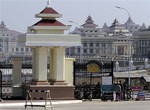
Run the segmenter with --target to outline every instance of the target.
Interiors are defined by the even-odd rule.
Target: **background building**
[[[31,54],[31,50],[30,48],[19,45],[21,42],[20,40],[19,42],[19,37],[22,37],[26,35],[22,33],[17,31],[8,29],[3,21],[2,21],[0,25],[0,53],[1,61],[8,61],[9,57],[16,55],[19,55],[24,57],[32,55]]]
[[[67,50],[67,55],[76,56],[106,56],[110,57],[123,56],[128,56],[128,55],[133,53],[132,40],[132,32],[131,34],[127,28],[125,28],[122,24],[121,25],[117,19],[115,19],[111,26],[108,27],[107,25],[103,26],[104,29],[105,26],[105,30],[97,27],[99,26],[93,23],[95,22],[93,21],[91,16],[88,16],[86,21],[85,22],[80,28],[76,28],[71,34],[80,34],[82,37],[82,46],[80,47],[74,47],[70,49]],[[129,51],[130,50],[132,51]]]
[[[131,17],[129,17],[127,21],[123,24],[119,23],[118,19],[114,19],[114,20],[111,25],[112,26],[109,26],[105,23],[103,27],[101,29],[96,23],[95,25],[94,21],[90,15],[86,19],[84,24],[79,26],[80,27],[76,27],[74,31],[69,34],[80,34],[82,39],[81,38],[82,46],[80,47],[72,47],[67,49],[66,51],[66,55],[68,56],[72,56],[77,58],[78,59],[76,60],[81,62],[88,59],[88,57],[92,57],[94,59],[100,58],[104,58],[106,57],[110,59],[118,57],[120,58],[120,57],[127,60],[129,56],[133,58],[149,58],[150,50],[149,44],[150,40],[150,28],[147,28],[143,22],[142,26],[141,26],[137,24],[132,21]],[[2,21],[0,25],[0,53],[2,61],[4,61],[13,55],[19,55],[23,57],[24,59],[28,59],[31,60],[32,50],[32,49],[28,47],[24,47],[24,45],[22,45],[22,37],[26,38],[24,37],[27,35],[13,30],[9,30],[6,26],[3,21]]]
[[[134,55],[132,56],[136,57],[140,57],[143,58],[147,57],[150,58],[150,25],[149,28],[145,29],[142,29],[135,33],[134,34],[134,44],[133,42],[134,48]]]

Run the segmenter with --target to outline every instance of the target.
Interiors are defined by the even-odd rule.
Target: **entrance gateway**
[[[72,72],[73,70],[73,63],[74,59],[72,58],[65,58],[65,49],[69,47],[76,46],[81,46],[81,39],[80,35],[68,35],[64,34],[64,31],[69,29],[70,27],[62,23],[55,19],[63,16],[56,11],[48,4],[40,13],[35,15],[35,17],[40,18],[42,19],[28,28],[28,32],[26,36],[25,42],[25,46],[32,48],[33,55],[32,58],[33,63],[32,66],[32,82],[24,87],[23,95],[25,98],[26,94],[26,90],[35,90],[40,92],[35,94],[31,96],[37,99],[41,99],[42,97],[40,90],[50,90],[52,99],[74,99],[74,92],[73,79],[71,82],[70,80],[73,76]],[[50,60],[50,83],[47,79],[47,75],[48,71],[47,72],[48,57]]]
[[[108,88],[108,85],[107,84],[111,84],[112,86],[113,82],[113,61],[108,62],[104,63],[100,61],[97,61],[94,60],[90,61],[86,63],[78,63],[74,62],[74,84],[76,88],[75,89],[75,96],[78,100],[79,97],[77,96],[81,91],[86,89],[86,90],[90,91],[88,90],[92,91],[92,94],[93,98],[100,98],[100,91],[101,93],[100,87],[101,87],[106,84],[106,85]],[[103,78],[107,79],[111,79],[111,80],[102,81]],[[106,82],[108,81],[108,83]],[[108,89],[110,89],[109,87]],[[105,87],[104,88],[105,90]],[[110,85],[109,86],[110,87]]]

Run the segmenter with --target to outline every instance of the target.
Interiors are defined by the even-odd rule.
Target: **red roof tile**
[[[45,14],[60,14],[52,8],[48,7],[45,8],[45,9],[40,12],[40,13]]]
[[[33,25],[34,26],[66,26],[64,24],[56,20],[47,19],[43,19]]]

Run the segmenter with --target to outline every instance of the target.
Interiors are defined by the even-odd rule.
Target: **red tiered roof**
[[[52,8],[50,7],[46,7],[45,9],[40,12],[40,14],[60,14]]]
[[[48,19],[43,19],[33,25],[34,26],[66,26],[64,24],[56,20]]]

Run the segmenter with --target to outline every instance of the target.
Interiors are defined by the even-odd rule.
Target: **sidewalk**
[[[0,102],[0,107],[5,107],[10,106],[8,107],[13,106],[24,106],[25,104],[25,100],[2,100],[4,101]],[[78,103],[82,103],[82,100],[52,100],[52,103],[53,105],[58,104],[67,104]],[[45,100],[34,100],[33,103],[33,105],[44,105],[45,104]],[[29,100],[28,103],[29,104],[30,104]],[[48,100],[47,103],[48,104],[49,104]]]

